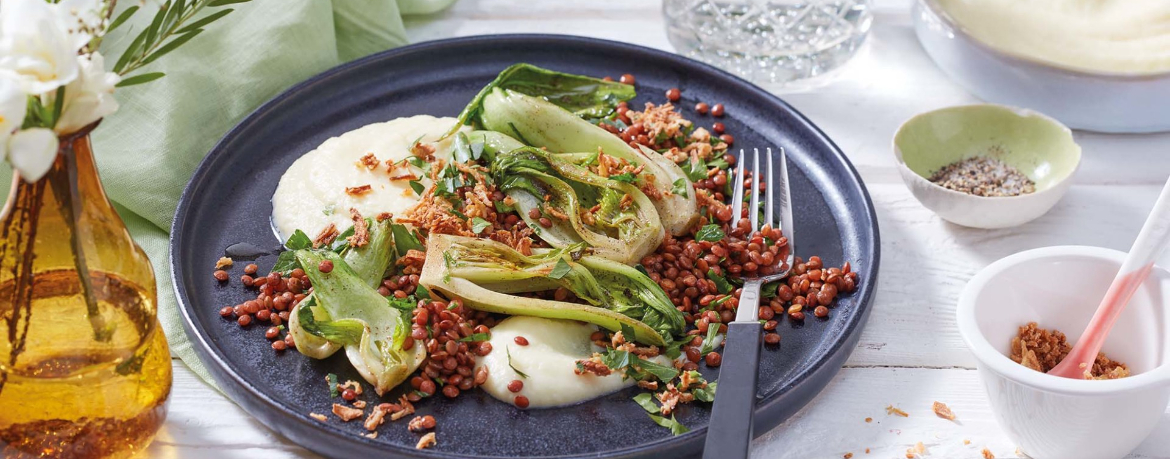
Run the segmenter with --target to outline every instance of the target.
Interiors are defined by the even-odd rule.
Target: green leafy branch
[[[194,18],[205,8],[217,8],[232,4],[245,3],[251,0],[167,0],[158,10],[150,24],[137,35],[115,64],[114,72],[124,76],[153,62],[181,46],[203,32],[205,27],[235,10],[229,8],[223,9],[197,19]],[[161,72],[153,72],[133,76],[122,80],[117,86],[122,87],[145,83],[166,76]],[[136,5],[128,8],[116,17],[107,29],[108,33],[124,23],[140,8]]]

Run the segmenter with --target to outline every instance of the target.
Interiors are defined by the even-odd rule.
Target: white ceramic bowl
[[[1062,68],[1006,53],[975,39],[951,18],[932,0],[916,0],[913,9],[915,29],[922,46],[941,69],[952,79],[985,101],[1031,108],[1048,114],[1076,129],[1124,133],[1170,131],[1170,73],[1151,75],[1125,75],[1097,74]]]
[[[1068,128],[1051,118],[1029,110],[992,104],[978,104],[944,108],[920,114],[903,123],[895,133],[892,146],[900,175],[917,200],[947,221],[969,227],[993,229],[1016,226],[1040,217],[1054,206],[1067,190],[1081,160],[1081,151]],[[1035,182],[1036,190],[1031,193],[1009,197],[990,197],[976,196],[948,189],[931,182],[926,178],[944,166],[974,156],[992,156],[1019,170]]]
[[[1024,367],[1009,359],[1010,341],[1021,325],[1034,321],[1044,328],[1061,330],[1075,344],[1125,257],[1123,252],[1095,247],[1063,246],[1025,251],[994,262],[971,279],[958,300],[957,321],[961,335],[977,359],[979,372],[998,423],[1025,454],[1036,459],[1098,459],[1123,458],[1143,441],[1161,419],[1170,398],[1170,272],[1156,266],[1118,320],[1103,349],[1109,357],[1128,364],[1134,376],[1117,380],[1085,381],[1050,376]]]

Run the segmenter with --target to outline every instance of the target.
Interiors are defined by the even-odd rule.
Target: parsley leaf
[[[715,283],[720,294],[730,294],[734,289],[730,282],[724,277],[716,273],[714,269],[709,269],[706,276]]]
[[[726,235],[719,225],[711,224],[707,224],[700,228],[695,236],[695,240],[698,241],[717,242],[723,239]]]
[[[421,196],[425,191],[425,187],[420,181],[416,180],[412,180],[408,182],[413,191],[417,194]]]
[[[673,185],[671,191],[672,194],[680,196],[684,198],[689,198],[686,185],[687,183],[685,178],[679,178],[673,182]]]
[[[612,370],[620,369],[628,366],[631,360],[630,352],[621,350],[611,349],[601,356],[601,363]]]
[[[707,178],[708,169],[706,163],[699,159],[692,159],[684,169],[684,172],[691,181],[696,182]]]
[[[454,209],[450,209],[449,212],[453,215],[464,221],[468,221],[468,217],[464,214],[458,210]]]
[[[486,229],[491,226],[491,223],[484,219],[480,217],[474,217],[472,220],[472,224],[471,229],[474,233],[478,234],[482,232]]]
[[[340,395],[337,389],[338,384],[338,376],[332,373],[328,373],[326,377],[327,382],[329,386],[330,393],[330,397],[336,397]]]
[[[291,237],[286,242],[284,246],[291,250],[297,250],[309,248],[312,246],[312,241],[302,230],[296,229]]]
[[[552,279],[561,279],[571,271],[571,267],[563,258],[559,258],[557,263],[554,267],[549,273],[546,277]]]
[[[654,402],[654,398],[652,394],[647,392],[643,392],[633,397],[633,400],[649,413],[656,414],[660,413],[660,407]]]
[[[510,352],[510,347],[506,347],[506,351],[508,360],[508,364],[511,369],[516,373],[523,378],[527,379],[529,377],[524,373],[516,368],[512,362],[512,358]]]
[[[609,179],[624,183],[632,183],[636,180],[636,176],[631,173],[627,172],[621,174],[609,176]]]
[[[710,403],[714,401],[717,387],[717,382],[710,382],[706,387],[693,389],[691,392],[697,400]]]
[[[494,201],[494,207],[498,213],[508,213],[515,212],[515,207],[507,204],[503,201]]]
[[[677,421],[673,415],[668,419],[652,414],[647,415],[657,424],[663,427],[668,427],[673,435],[680,435],[689,431],[689,429]]]

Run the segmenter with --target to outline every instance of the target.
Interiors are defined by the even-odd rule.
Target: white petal
[[[46,174],[56,159],[58,146],[58,139],[54,131],[44,128],[32,128],[16,132],[8,141],[8,158],[13,167],[26,182],[35,182]]]
[[[78,78],[66,86],[62,115],[54,128],[57,133],[62,134],[72,133],[101,118],[113,113],[119,108],[113,96],[115,86],[120,80],[118,74],[104,71],[104,59],[100,53],[95,52],[90,56],[79,56],[78,60],[81,71]]]
[[[0,71],[15,75],[24,92],[31,95],[37,95],[53,91],[76,78],[79,71],[76,58],[78,50],[72,43],[73,39],[62,26],[55,6],[42,0],[2,0],[0,4]]]
[[[2,151],[10,134],[22,124],[27,110],[28,96],[21,89],[12,76],[0,74],[0,151]]]
[[[104,8],[102,0],[61,0],[55,5],[59,26],[68,33],[71,46],[75,49],[80,49],[89,43],[95,32],[101,31],[103,18],[102,12]]]

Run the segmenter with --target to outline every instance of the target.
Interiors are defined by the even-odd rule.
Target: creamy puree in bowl
[[[490,395],[511,405],[518,394],[527,397],[531,408],[552,407],[570,405],[611,393],[636,384],[633,379],[623,379],[621,371],[603,377],[589,373],[578,375],[575,371],[577,361],[590,358],[594,353],[605,351],[591,342],[590,335],[599,329],[594,325],[573,321],[521,316],[512,316],[502,321],[490,330],[492,350],[487,356],[478,358],[478,365],[487,366],[489,376],[481,388]],[[517,394],[506,388],[512,380],[522,380],[523,388]],[[670,365],[670,360],[662,355],[651,360],[659,364]],[[514,341],[518,335],[528,340],[528,345],[522,346]],[[524,373],[528,377],[523,377],[514,370]]]
[[[1070,69],[1107,74],[1152,74],[1170,72],[1170,0],[927,0],[937,2],[947,14],[976,39],[1007,53]]]
[[[312,238],[332,222],[340,232],[352,226],[349,209],[354,208],[367,217],[374,217],[383,212],[399,215],[417,203],[419,196],[411,188],[408,180],[392,180],[386,165],[386,160],[401,161],[411,156],[410,148],[416,140],[429,143],[435,141],[458,121],[454,117],[437,118],[427,115],[416,115],[368,125],[329,139],[294,162],[281,178],[272,199],[273,207],[272,222],[283,241],[287,239],[299,228]],[[359,159],[372,152],[380,164],[372,170],[359,164]],[[370,184],[371,191],[359,196],[346,193],[346,187],[358,187]],[[436,156],[450,155],[450,138],[438,144]],[[420,170],[412,167],[411,171],[420,176]],[[423,178],[422,183],[428,187],[430,181]],[[406,171],[399,168],[394,174]]]

